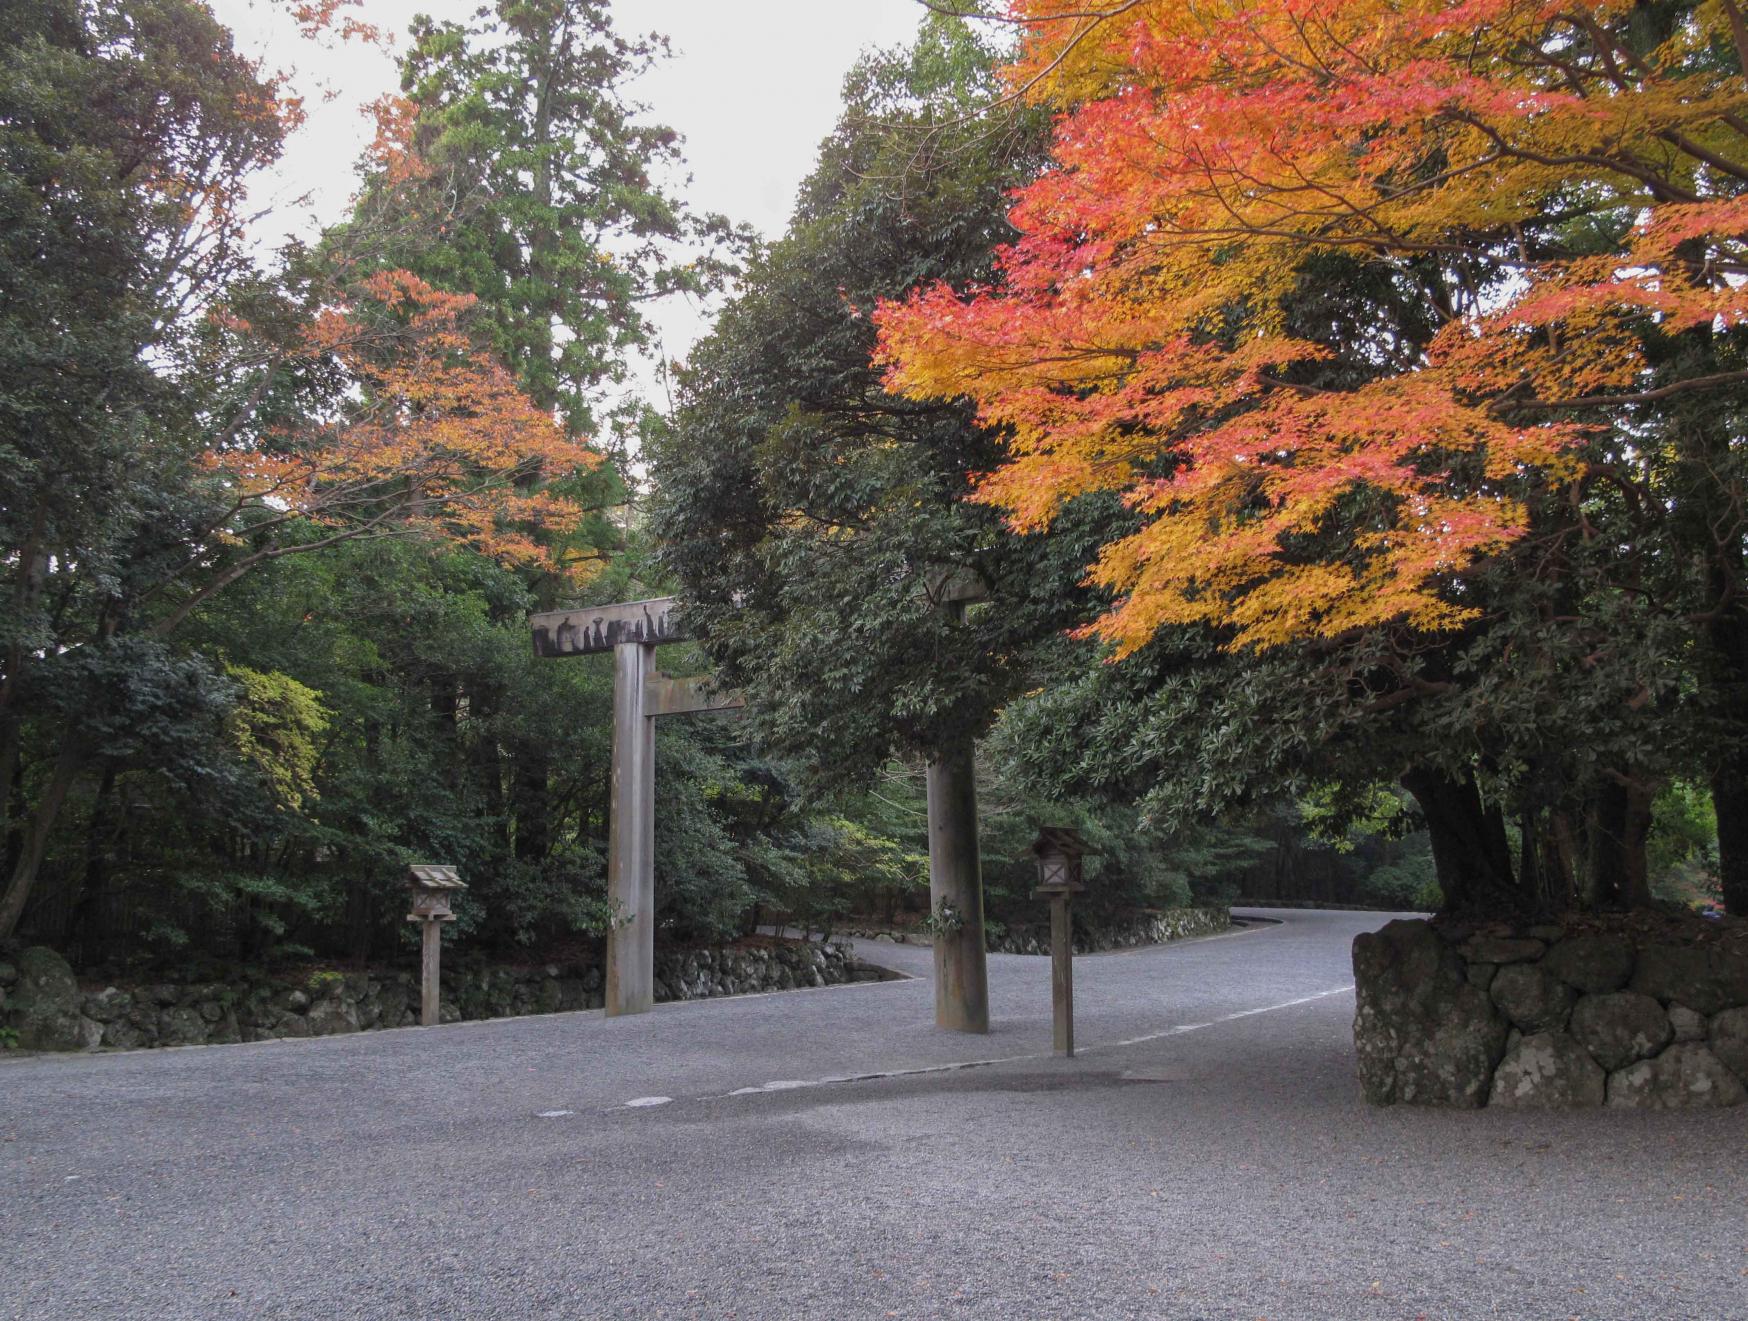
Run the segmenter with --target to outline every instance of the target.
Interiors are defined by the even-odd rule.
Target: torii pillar
[[[607,881],[616,922],[608,934],[604,1005],[607,1015],[645,1012],[654,1004],[654,721],[665,716],[743,707],[741,695],[710,693],[701,680],[673,679],[654,670],[654,651],[657,644],[689,640],[673,619],[674,598],[661,598],[531,616],[535,654],[545,658],[613,652],[614,659],[613,731]]]
[[[989,1032],[989,998],[973,738],[965,736],[935,750],[925,766],[931,911],[939,918],[949,909],[957,921],[950,929],[935,929],[933,947],[936,1024],[941,1029],[980,1034]],[[927,601],[957,623],[964,621],[966,606],[991,599],[981,576],[966,568],[942,568],[931,571],[924,582]]]

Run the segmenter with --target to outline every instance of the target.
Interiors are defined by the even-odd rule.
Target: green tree
[[[757,730],[779,751],[805,757],[821,778],[867,780],[898,750],[928,752],[982,731],[999,705],[1026,682],[1028,649],[1075,617],[1076,557],[1086,546],[1070,523],[1056,537],[1020,542],[985,508],[964,503],[972,475],[993,465],[1002,445],[961,407],[912,404],[884,393],[870,359],[875,334],[866,314],[877,301],[930,278],[987,279],[992,248],[1007,235],[1004,194],[1040,162],[1045,125],[1035,116],[989,125],[972,114],[992,96],[994,54],[966,25],[938,16],[927,21],[915,49],[866,57],[845,82],[845,109],[802,193],[788,233],[755,260],[712,335],[697,347],[684,374],[674,423],[652,448],[652,525],[723,682],[752,691]],[[989,585],[996,603],[959,613],[937,606],[941,571],[969,572]]]
[[[190,684],[212,696],[224,687],[210,671],[200,682],[170,658],[130,670],[116,639],[127,632],[141,581],[160,567],[164,544],[211,526],[210,492],[192,480],[198,399],[184,375],[195,317],[250,270],[238,219],[245,176],[277,155],[286,123],[278,88],[240,56],[205,7],[179,0],[33,0],[10,11],[0,38],[0,557],[8,606],[0,612],[0,831],[8,880],[0,902],[0,935],[16,928],[59,811],[90,764],[115,754],[100,734],[143,694],[138,685],[154,675],[170,684],[161,705],[174,705]],[[71,725],[43,718],[56,708],[70,714]]]

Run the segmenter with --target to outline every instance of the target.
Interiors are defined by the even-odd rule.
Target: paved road
[[[1352,1075],[1348,943],[1378,915],[1281,912],[1282,926],[1077,963],[1080,1059],[1048,1057],[1048,961],[992,956],[993,1033],[980,1039],[934,1032],[926,979],[667,1006],[635,1019],[573,1014],[295,1042],[7,1061],[0,1072],[0,1317],[55,1321],[678,1317],[1255,1318],[1748,1318],[1748,1113],[1536,1116],[1369,1110]],[[882,956],[926,974],[928,952],[878,945]]]

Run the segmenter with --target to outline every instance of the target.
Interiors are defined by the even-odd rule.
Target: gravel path
[[[929,950],[868,943],[863,951],[919,979],[664,1006],[634,1019],[570,1014],[323,1039],[0,1062],[0,1317],[44,1321],[671,1317],[1288,1318],[1748,1318],[1748,1109],[1698,1114],[1458,1114],[1368,1109],[1352,1080],[1349,943],[1385,915],[1281,911],[1278,927],[1077,961],[1079,1059],[1050,1058],[1047,959],[991,956],[993,1033],[970,1039],[930,1028]]]

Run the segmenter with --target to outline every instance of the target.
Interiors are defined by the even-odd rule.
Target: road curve
[[[1275,912],[1279,926],[1077,961],[1078,1059],[1050,1058],[1047,959],[991,956],[992,1034],[974,1039],[933,1030],[927,950],[876,947],[917,980],[668,1005],[632,1019],[570,1014],[299,1041],[3,1062],[0,1077],[0,1317],[45,1321],[671,1317],[1748,1318],[1748,1113],[1524,1115],[1369,1110],[1352,1080],[1350,943],[1386,914]]]

